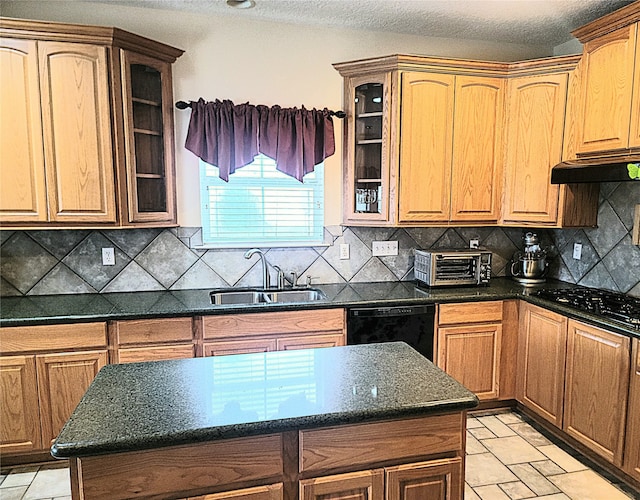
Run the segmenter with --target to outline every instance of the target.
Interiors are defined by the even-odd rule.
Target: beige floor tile
[[[478,419],[481,423],[498,437],[515,436],[516,434],[513,430],[502,422],[495,416],[485,416]]]
[[[625,494],[593,471],[589,470],[574,472],[549,477],[550,480],[563,492],[572,499],[587,500],[627,500],[632,497]]]
[[[503,491],[502,491],[498,485],[488,485],[486,486],[482,486],[475,488],[476,493],[479,495],[482,500],[510,500],[509,496]]]
[[[496,418],[505,424],[514,424],[523,422],[522,418],[517,414],[512,412],[507,412],[509,413],[500,413],[496,415]]]
[[[573,500],[569,498],[569,497],[562,493],[557,493],[559,494],[546,495],[541,497],[537,497],[537,499],[535,500]]]
[[[537,495],[547,495],[557,493],[560,491],[538,471],[531,464],[527,463],[525,464],[517,464],[509,466],[509,469],[531,490]]]
[[[536,496],[534,492],[529,489],[525,484],[520,481],[516,481],[518,482],[502,483],[498,486],[507,494],[510,499],[514,500],[518,500],[532,498]]]
[[[467,429],[484,427],[483,426],[476,418],[470,417],[467,420]]]
[[[70,474],[69,469],[61,469],[40,470],[36,475],[24,496],[24,500],[34,500],[47,498],[68,496],[71,494],[70,479]]]
[[[549,445],[547,446],[542,446],[537,448],[538,450],[567,472],[574,472],[588,469],[588,467],[577,460],[560,448],[554,445]]]
[[[485,439],[481,443],[503,463],[508,465],[533,461],[544,460],[545,456],[520,436],[515,436],[492,439]]]
[[[471,454],[486,453],[487,449],[471,434],[467,431],[466,452],[467,454]]]
[[[471,487],[475,488],[479,486],[508,482],[517,481],[517,477],[503,464],[490,453],[483,453],[485,454],[469,455],[466,457],[465,478]]]
[[[3,500],[22,500],[23,496],[27,489],[27,486],[17,486],[15,487],[9,487],[0,489],[0,498]]]
[[[545,446],[554,444],[550,441],[534,428],[530,425],[523,422],[521,423],[508,426],[519,435],[523,437],[528,442],[534,446]]]
[[[542,461],[536,462],[531,462],[531,465],[539,472],[544,476],[554,475],[566,472],[559,466],[551,460],[547,459]]]
[[[481,500],[480,498],[474,491],[467,483],[465,483],[464,498],[464,500]]]
[[[483,427],[473,428],[469,429],[469,431],[475,438],[480,440],[485,439],[495,438],[496,436],[489,430],[486,427],[482,426]]]
[[[0,489],[16,487],[17,486],[28,486],[33,480],[37,472],[38,467],[30,467],[24,468],[14,469],[8,474],[0,486]]]

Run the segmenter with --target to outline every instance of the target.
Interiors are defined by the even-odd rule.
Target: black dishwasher
[[[435,304],[383,307],[361,308],[348,308],[347,323],[347,344],[362,344],[401,341],[406,342],[429,360],[433,360]]]

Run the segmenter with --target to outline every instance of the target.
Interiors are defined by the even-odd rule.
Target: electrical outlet
[[[102,265],[107,266],[111,266],[115,265],[115,252],[113,247],[108,247],[110,248],[102,248]]]
[[[398,241],[397,240],[393,241],[372,241],[372,256],[393,256],[398,255]]]
[[[348,260],[350,257],[350,248],[349,244],[340,244],[340,259],[343,260]]]
[[[475,249],[479,248],[479,239],[475,238],[469,240],[469,247],[473,249]]]
[[[573,252],[573,258],[577,260],[581,260],[582,248],[582,244],[580,243],[574,243]]]

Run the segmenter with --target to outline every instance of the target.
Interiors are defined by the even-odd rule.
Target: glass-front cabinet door
[[[124,101],[124,119],[125,120],[128,223],[155,221],[175,222],[174,161],[171,68],[170,64],[153,58],[123,50],[121,51],[123,73],[122,78]]]
[[[349,79],[347,85],[349,100],[348,105],[347,142],[346,147],[348,157],[346,165],[344,211],[345,223],[382,223],[389,222],[389,184],[390,96],[390,74],[383,74]]]

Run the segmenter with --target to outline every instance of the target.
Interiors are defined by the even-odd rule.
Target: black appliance
[[[620,322],[626,326],[640,329],[640,299],[632,297],[622,293],[598,289],[584,288],[564,288],[562,289],[545,289],[537,291],[533,295],[581,310],[606,317],[611,320]]]
[[[362,308],[352,308],[347,311],[347,345],[402,341],[408,344],[428,359],[433,361],[435,308],[434,304],[420,305]]]
[[[638,155],[629,155],[610,159],[581,159],[563,162],[553,167],[551,174],[551,184],[582,183],[617,182],[638,180],[640,177],[637,172],[640,159]],[[636,167],[628,168],[630,164]]]

